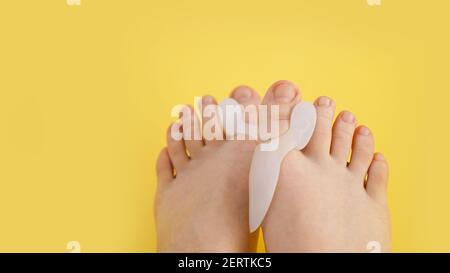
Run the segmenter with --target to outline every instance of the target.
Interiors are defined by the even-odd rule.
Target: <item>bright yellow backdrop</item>
[[[68,6],[65,0],[9,0],[0,2],[0,251],[48,251],[65,252],[67,241],[79,240],[83,251],[155,251],[155,235],[152,200],[155,188],[154,160],[165,141],[164,133],[171,119],[170,110],[174,104],[192,103],[194,96],[208,93],[222,99],[238,84],[249,84],[262,94],[270,84],[279,79],[289,79],[299,84],[306,100],[310,101],[321,95],[328,95],[337,101],[339,109],[351,109],[361,122],[370,126],[376,137],[376,148],[385,154],[391,164],[390,195],[393,223],[393,250],[398,251],[450,251],[450,180],[448,176],[450,97],[449,92],[450,2],[446,0],[383,0],[381,7],[369,6],[365,0],[266,1],[222,0],[160,0],[82,0],[81,6]]]

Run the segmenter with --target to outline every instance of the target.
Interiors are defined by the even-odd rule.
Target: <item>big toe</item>
[[[277,117],[279,121],[279,127],[277,131],[271,130],[270,137],[275,137],[280,135],[284,133],[288,130],[291,111],[296,104],[300,101],[301,95],[297,86],[291,82],[283,80],[275,83],[270,87],[265,96],[263,100],[262,105],[267,106],[267,119],[269,122],[269,128],[271,123],[276,121]],[[274,116],[277,112],[279,116]],[[278,107],[278,112],[276,108],[276,107]]]

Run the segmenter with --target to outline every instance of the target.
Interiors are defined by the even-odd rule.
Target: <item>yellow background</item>
[[[155,251],[155,234],[152,203],[155,186],[154,162],[158,152],[165,142],[165,130],[171,120],[170,111],[174,104],[194,102],[192,97],[208,93],[222,99],[238,84],[248,84],[263,94],[270,84],[279,79],[288,79],[298,83],[306,100],[310,101],[322,94],[336,99],[339,109],[351,109],[362,123],[371,127],[376,137],[376,149],[384,153],[391,165],[389,197],[392,213],[394,251],[450,251],[450,181],[448,177],[450,128],[449,52],[450,2],[446,0],[383,0],[380,7],[371,7],[363,0],[268,1],[220,0],[129,0],[83,0],[80,7],[69,7],[64,0],[1,0],[0,5],[0,251],[45,251],[66,252],[67,241],[79,240],[83,251]]]

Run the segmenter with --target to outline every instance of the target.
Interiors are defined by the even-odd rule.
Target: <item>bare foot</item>
[[[170,135],[169,129],[167,148],[162,149],[157,163],[158,187],[155,199],[155,212],[157,235],[157,248],[159,252],[246,252],[251,250],[250,236],[248,230],[248,176],[251,159],[255,145],[254,141],[187,140],[175,141]],[[234,90],[231,96],[243,105],[259,105],[259,97],[254,91],[247,87],[242,86]],[[216,103],[212,97],[206,96],[202,101],[204,106]],[[195,115],[191,115],[190,119],[194,121]],[[175,169],[176,177],[173,175]]]
[[[390,251],[390,223],[386,197],[386,191],[388,176],[388,166],[381,154],[374,154],[374,141],[370,130],[363,126],[356,128],[356,120],[353,114],[345,111],[340,113],[332,126],[335,107],[334,101],[326,97],[321,97],[315,103],[318,117],[314,134],[308,146],[302,151],[292,151],[285,158],[282,165],[278,185],[271,206],[263,223],[263,231],[267,252],[367,252],[368,242],[375,241],[379,243],[383,252]],[[280,104],[280,128],[288,128],[289,114],[298,97],[295,85],[284,82],[283,92],[277,93],[277,89],[272,87],[265,96],[263,104]],[[350,151],[352,151],[350,163],[348,163]]]

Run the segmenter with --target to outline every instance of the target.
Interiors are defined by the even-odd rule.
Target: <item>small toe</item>
[[[168,152],[168,148],[163,148],[165,149],[162,149],[158,157],[156,165],[157,180],[158,182],[158,188],[164,188],[168,182],[170,182],[173,178],[173,169]]]
[[[211,96],[204,96],[202,99],[202,132],[203,138],[205,145],[213,145],[219,143],[219,141],[224,139],[224,133],[221,124],[218,109],[217,101]]]
[[[383,204],[387,203],[387,195],[386,190],[387,192],[388,175],[389,171],[388,170],[388,166],[387,162],[381,154],[378,153],[374,155],[373,160],[370,166],[368,173],[366,188],[368,194],[376,201]]]
[[[366,175],[368,169],[373,158],[374,148],[374,141],[373,136],[369,129],[364,126],[359,126],[355,131],[352,148],[352,153],[350,162],[348,168],[353,172],[362,177]]]
[[[320,158],[320,157],[329,156],[330,152],[331,139],[332,135],[332,122],[335,110],[335,105],[334,101],[327,97],[322,96],[315,101],[315,105],[317,114],[316,126],[312,137],[310,141],[303,152],[309,156],[317,157]]]
[[[182,128],[182,122],[176,122],[171,125],[168,130],[167,135],[167,147],[169,156],[172,163],[176,171],[179,172],[179,169],[186,164],[189,160],[186,150],[185,144],[183,139]]]
[[[251,88],[247,86],[237,86],[231,93],[230,97],[236,100],[240,104],[244,106],[253,105],[259,105],[260,101],[260,98],[258,94]]]
[[[199,153],[202,147],[204,146],[202,136],[200,129],[200,123],[198,118],[194,111],[193,107],[190,106],[183,108],[181,118],[183,126],[182,130],[183,134],[183,138],[185,142],[186,148],[191,158],[195,158]]]
[[[345,111],[339,114],[333,126],[332,133],[332,137],[330,153],[333,158],[334,158],[343,165],[347,164],[348,157],[350,153],[352,142],[356,121],[355,116],[351,112]]]
[[[236,100],[238,103],[244,107],[244,118],[246,123],[257,125],[258,121],[258,114],[257,107],[260,103],[260,98],[258,94],[251,88],[247,86],[239,86],[234,89],[231,93],[230,97]]]

